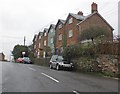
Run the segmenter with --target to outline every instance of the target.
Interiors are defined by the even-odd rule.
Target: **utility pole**
[[[24,35],[24,37],[24,45],[25,47],[25,43],[26,39]]]

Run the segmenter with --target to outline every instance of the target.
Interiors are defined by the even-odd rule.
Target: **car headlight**
[[[61,62],[60,61],[60,65],[63,65],[65,63]]]

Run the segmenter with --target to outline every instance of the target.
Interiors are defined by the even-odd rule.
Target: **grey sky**
[[[80,0],[0,0],[0,46],[0,52],[4,52],[6,56],[7,60],[8,58],[9,60],[10,52],[16,44],[23,44],[23,39],[25,35],[26,37],[26,44],[28,45],[32,43],[32,41],[34,34],[36,34],[40,31],[42,31],[45,27],[49,27],[50,24],[56,24],[57,20],[59,19],[63,19],[65,20],[68,14],[71,13],[76,13],[79,11],[83,11],[83,12],[85,16],[91,13],[91,6],[92,2],[96,2],[98,5],[98,11],[108,22],[115,30],[114,31],[114,35],[116,35],[118,31],[118,1],[120,0],[103,0]]]

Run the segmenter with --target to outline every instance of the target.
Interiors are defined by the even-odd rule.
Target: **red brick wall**
[[[57,26],[56,30],[56,48],[60,48],[63,44],[63,39],[65,32],[65,28],[63,24],[61,23],[58,24],[59,27],[59,24],[62,24],[62,28],[58,28]],[[59,35],[62,34],[62,40],[59,40]]]
[[[67,46],[76,44],[78,42],[78,38],[77,40],[79,34],[78,29],[77,23],[80,22],[74,18],[72,16],[73,20],[73,23],[69,24],[68,25],[68,21],[65,25],[65,30],[67,37]],[[69,30],[72,30],[73,32],[73,36],[71,37],[69,37]],[[68,19],[71,18],[71,16],[69,16]]]
[[[108,25],[109,24],[106,24],[104,20],[100,18],[96,13],[94,16],[93,14],[93,16],[89,18],[85,21],[83,23],[79,24],[79,30],[80,32],[86,29],[89,29],[91,27],[98,26],[103,28],[107,30],[111,35],[112,36],[108,39],[112,40],[113,39],[113,35],[112,30]]]

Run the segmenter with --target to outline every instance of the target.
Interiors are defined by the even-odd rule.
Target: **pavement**
[[[3,62],[2,65],[2,78],[0,78],[1,81],[2,79],[2,87],[0,81],[0,88],[2,88],[2,92],[114,92],[118,92],[118,80],[116,79],[108,78],[104,77],[100,77],[86,74],[71,72],[73,71],[65,71],[61,70],[59,71],[45,67],[35,65],[27,64],[22,64],[7,62]],[[1,69],[1,64],[0,67]],[[79,94],[81,93],[78,93]]]

